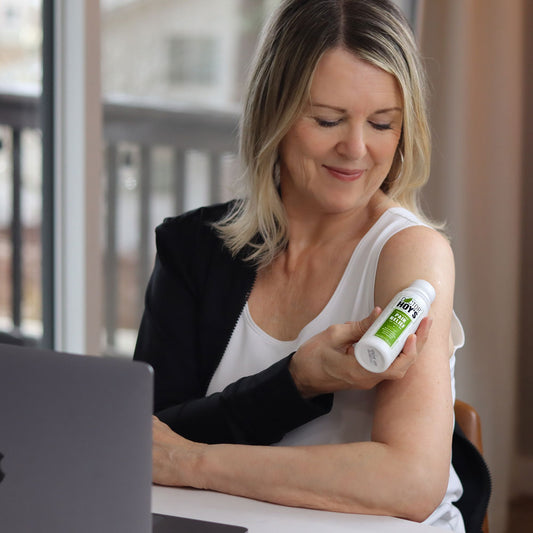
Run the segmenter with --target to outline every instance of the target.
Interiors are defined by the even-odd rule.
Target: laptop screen
[[[151,528],[151,452],[152,372],[150,366],[126,360],[64,354],[34,348],[0,345],[0,449],[3,478],[0,484],[0,512],[2,531],[52,533],[71,531],[81,533],[148,533]]]

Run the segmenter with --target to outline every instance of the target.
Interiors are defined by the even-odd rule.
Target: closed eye
[[[314,119],[318,125],[322,127],[329,128],[339,125],[342,121],[342,119],[339,119],[334,121],[330,121],[318,118],[319,117],[314,117]]]
[[[392,127],[391,123],[378,123],[370,121],[370,125],[375,129],[379,131],[383,131],[392,129]]]

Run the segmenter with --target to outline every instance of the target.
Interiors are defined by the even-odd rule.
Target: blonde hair
[[[276,174],[279,144],[308,102],[311,83],[317,64],[326,51],[338,47],[343,48],[394,76],[398,83],[403,101],[403,124],[402,133],[391,168],[381,188],[391,198],[427,222],[419,206],[419,190],[428,180],[430,163],[430,135],[427,121],[425,77],[413,34],[406,19],[396,6],[388,0],[284,0],[264,28],[252,69],[240,125],[240,156],[243,169],[242,182],[243,196],[228,215],[215,226],[232,254],[244,253],[243,257],[260,267],[269,264],[287,245],[287,225],[284,207],[278,190],[279,178]]]

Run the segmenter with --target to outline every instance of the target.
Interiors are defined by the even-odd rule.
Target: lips
[[[342,181],[354,181],[360,178],[364,174],[365,170],[363,169],[350,169],[338,167],[334,167],[326,165],[323,165],[326,170],[334,177]]]

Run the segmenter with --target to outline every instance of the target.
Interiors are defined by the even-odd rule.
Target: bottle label
[[[395,307],[382,325],[374,335],[385,341],[391,348],[393,345],[408,325],[419,315],[422,310],[419,304],[411,297],[403,297],[398,302]]]

